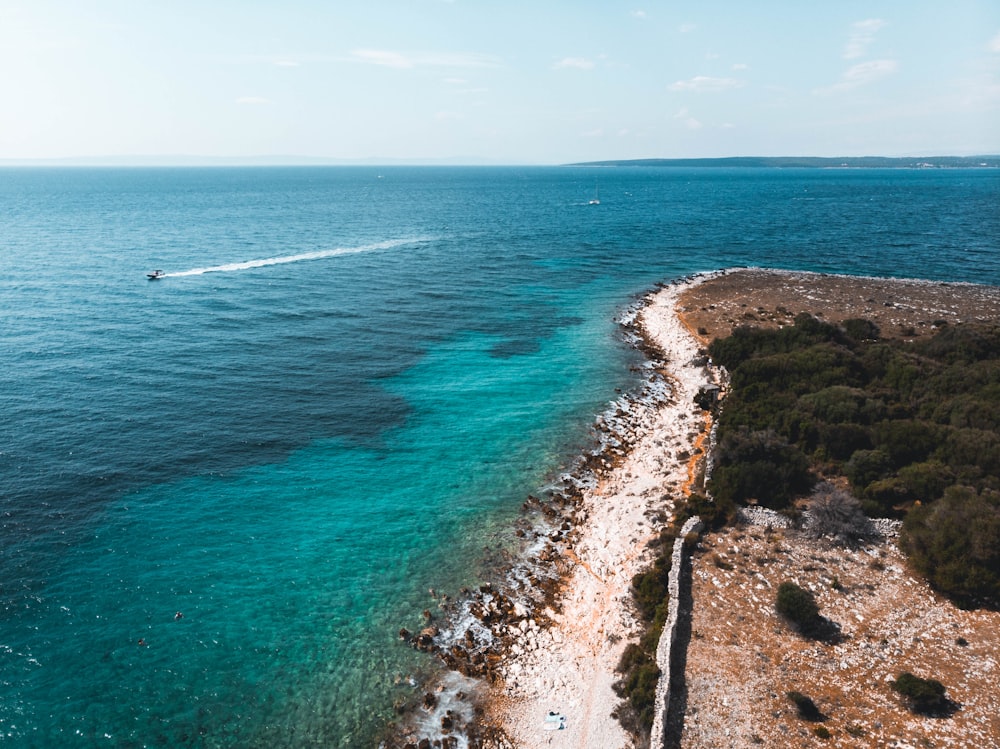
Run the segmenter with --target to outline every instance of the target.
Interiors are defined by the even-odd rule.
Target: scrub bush
[[[832,537],[836,543],[847,546],[854,546],[875,535],[874,527],[862,510],[860,503],[849,493],[828,482],[824,482],[816,486],[811,496],[808,507],[812,519],[807,531],[814,537]]]
[[[788,691],[787,696],[796,706],[799,717],[805,720],[812,721],[821,721],[826,718],[820,711],[812,699],[796,691]]]
[[[931,714],[949,711],[951,704],[945,695],[947,690],[940,681],[918,677],[908,672],[903,672],[891,684],[892,688],[906,699],[914,713]]]
[[[917,571],[924,575],[935,588],[950,595],[957,603],[967,606],[984,604],[997,605],[1000,600],[1000,492],[985,490],[981,494],[968,487],[950,487],[939,501],[914,507],[904,520],[900,545]]]
[[[812,593],[791,582],[783,582],[778,589],[775,606],[778,613],[804,632],[819,623],[819,608]]]

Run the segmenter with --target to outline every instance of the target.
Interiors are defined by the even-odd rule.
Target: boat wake
[[[276,265],[323,259],[334,257],[396,248],[402,246],[422,243],[430,240],[426,238],[412,238],[408,239],[392,240],[354,247],[343,247],[316,251],[292,255],[250,260],[206,267],[195,268],[182,271],[163,273],[158,277],[178,277],[202,275],[207,273],[240,271]]]

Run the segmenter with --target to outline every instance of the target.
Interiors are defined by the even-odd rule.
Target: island
[[[566,164],[572,167],[637,167],[670,168],[686,167],[711,168],[806,168],[851,169],[871,168],[888,169],[971,168],[1000,168],[1000,155],[983,155],[979,156],[924,156],[906,157],[858,156],[838,157],[732,157],[710,158],[657,158],[597,161]]]

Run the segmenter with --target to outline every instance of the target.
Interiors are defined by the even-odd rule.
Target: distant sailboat
[[[599,192],[599,188],[597,183],[595,180],[595,194],[594,198],[589,201],[589,205],[600,205]]]

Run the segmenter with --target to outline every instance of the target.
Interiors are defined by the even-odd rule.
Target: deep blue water
[[[418,625],[431,587],[452,592],[481,580],[493,550],[507,546],[520,503],[588,445],[593,417],[633,381],[634,354],[617,337],[615,313],[653,284],[697,271],[743,265],[1000,284],[1000,173],[987,171],[479,168],[249,168],[241,169],[3,169],[0,180],[0,741],[9,746],[367,746],[395,700],[408,695],[406,679],[433,663],[396,641],[398,627]],[[149,283],[144,274],[156,267],[169,276]],[[602,204],[588,206],[596,177]]]

